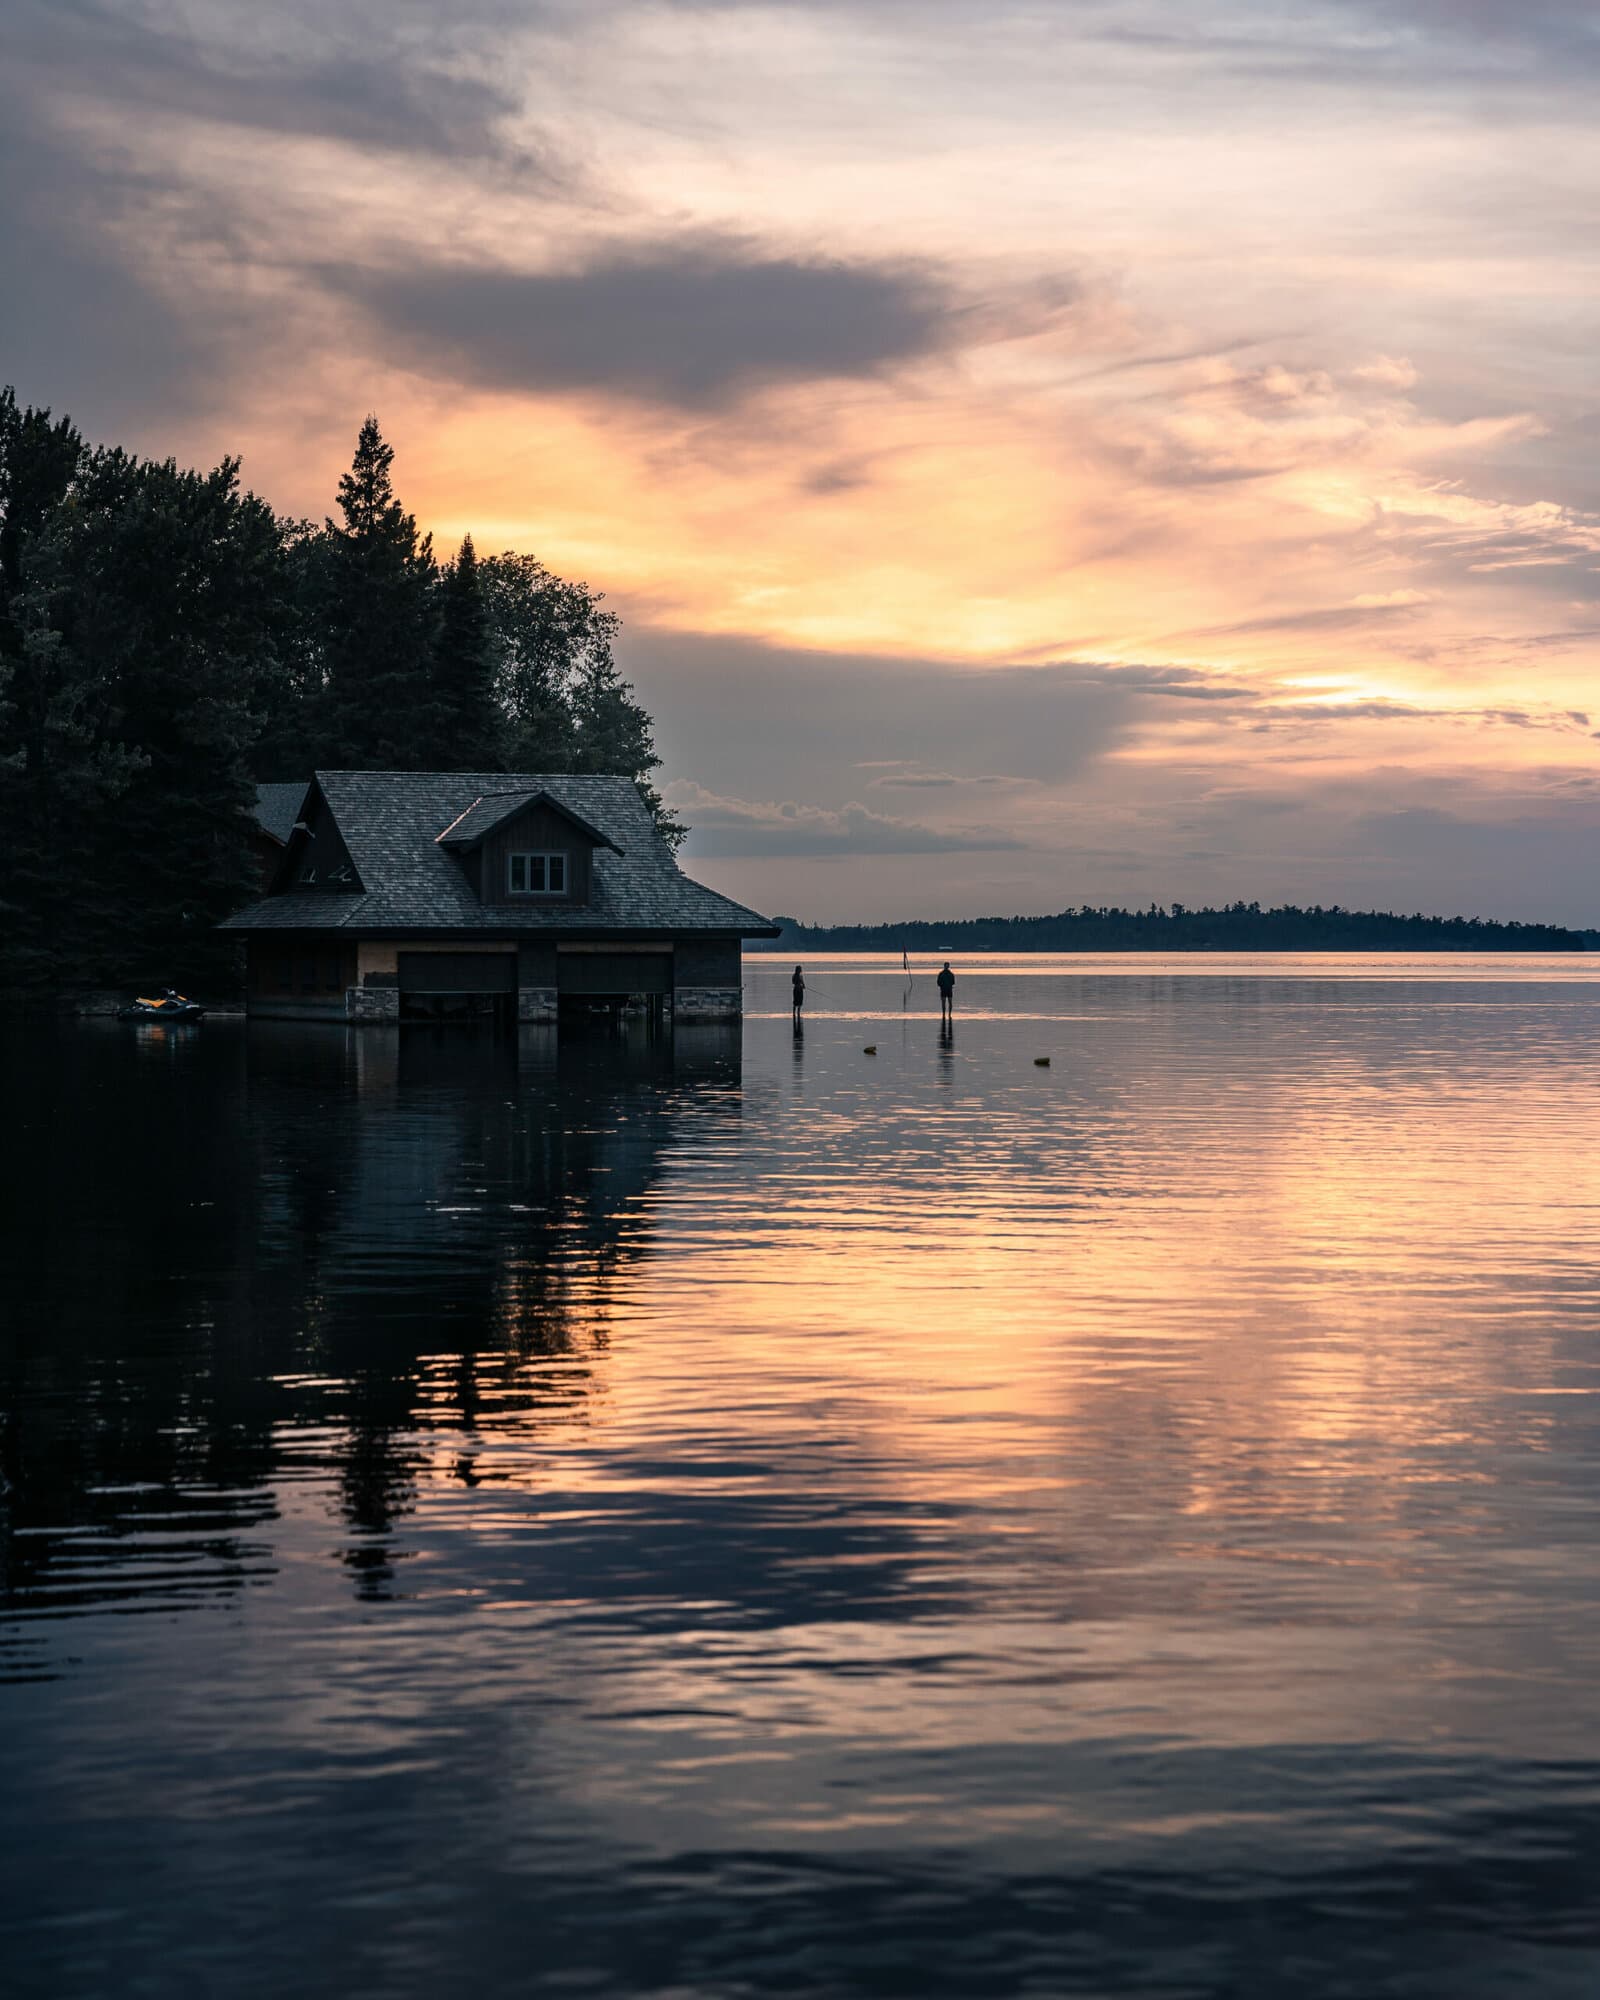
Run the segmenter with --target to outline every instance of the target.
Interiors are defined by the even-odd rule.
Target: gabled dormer
[[[454,857],[481,903],[531,911],[543,906],[584,907],[592,901],[594,852],[601,847],[621,857],[624,851],[609,837],[547,791],[518,791],[482,795],[437,836],[437,844]]]
[[[314,778],[309,784],[299,816],[294,823],[267,891],[271,894],[305,891],[358,894],[365,890],[320,785]]]

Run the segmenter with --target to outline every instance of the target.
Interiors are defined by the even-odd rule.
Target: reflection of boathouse
[[[329,771],[313,777],[263,897],[223,924],[247,937],[249,1011],[260,1016],[368,1021],[485,1017],[553,1022],[566,1012],[645,1008],[667,1019],[724,1020],[740,1016],[740,938],[778,934],[758,915],[681,873],[632,780],[622,776],[363,772]]]

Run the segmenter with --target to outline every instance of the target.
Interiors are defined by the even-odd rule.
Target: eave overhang
[[[532,793],[519,792],[503,795],[505,802],[501,810],[495,811],[496,795],[486,795],[476,800],[436,837],[437,844],[454,853],[465,853],[475,848],[495,830],[523,812],[542,806],[564,819],[596,847],[603,847],[622,858],[624,851],[616,842],[547,790]]]

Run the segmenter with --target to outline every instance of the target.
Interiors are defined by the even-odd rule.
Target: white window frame
[[[512,896],[563,897],[569,893],[570,872],[569,857],[565,851],[516,851],[507,854],[507,894]],[[523,886],[517,886],[518,863],[522,864]],[[537,871],[540,887],[527,886]],[[559,873],[559,885],[553,882],[552,877]],[[537,864],[536,872],[530,864]]]

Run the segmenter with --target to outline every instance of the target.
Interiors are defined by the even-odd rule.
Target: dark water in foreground
[[[1589,1996],[1600,1990],[1600,1235],[1600,967],[1572,960],[1203,965],[969,971],[952,1042],[941,1045],[929,987],[818,960],[803,1044],[790,1036],[784,965],[748,966],[744,1044],[703,1029],[664,1046],[208,1023],[177,1032],[97,1025],[5,1042],[0,1286],[0,1987],[9,1995],[754,1995]]]

